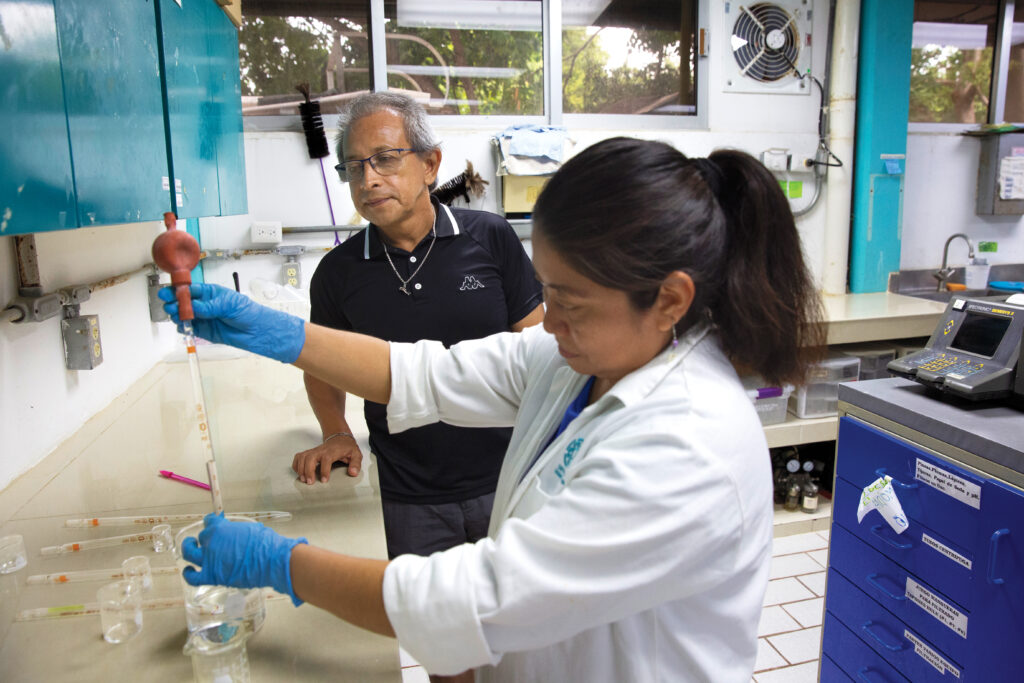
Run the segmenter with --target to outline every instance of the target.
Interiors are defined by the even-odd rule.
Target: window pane
[[[910,122],[983,123],[987,122],[998,7],[998,0],[968,3],[916,0],[914,7],[910,103]]]
[[[1006,104],[1004,120],[1008,122],[1024,123],[1024,0],[1018,0],[1015,10],[1010,53],[1010,61],[1007,78]]]
[[[405,90],[423,103],[431,114],[543,115],[543,57],[541,0],[397,0],[396,4],[385,3],[388,88]]]
[[[563,0],[562,70],[563,112],[571,113],[696,115],[695,82],[696,78],[695,57],[696,0]]]
[[[337,113],[347,99],[370,88],[366,2],[313,2],[291,3],[268,0],[247,0],[243,14],[243,24],[239,32],[239,46],[243,115],[298,115],[297,104],[305,99],[295,88],[304,81],[310,85],[312,99],[319,99],[322,113]]]

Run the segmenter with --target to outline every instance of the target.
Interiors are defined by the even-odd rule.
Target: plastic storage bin
[[[832,349],[847,356],[857,356],[860,360],[860,367],[858,379],[863,380],[886,378],[890,376],[886,365],[896,357],[896,350],[894,345],[883,342],[868,342],[870,343],[842,345]]]
[[[859,357],[836,354],[823,360],[810,369],[807,384],[795,390],[790,398],[789,410],[799,417],[806,418],[823,417],[837,415],[838,401],[838,386],[840,382],[856,381],[859,377],[860,361]]]
[[[767,386],[762,378],[754,376],[742,377],[743,384],[754,405],[762,425],[770,425],[785,422],[788,402],[794,388],[791,384],[780,387]]]

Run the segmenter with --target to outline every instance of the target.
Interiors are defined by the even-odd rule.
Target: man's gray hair
[[[344,161],[344,143],[349,130],[356,121],[383,110],[393,111],[402,118],[406,137],[410,147],[420,154],[440,148],[440,144],[431,128],[426,111],[419,103],[406,95],[393,92],[368,92],[353,99],[345,112],[339,116],[336,144],[336,153],[339,161]]]

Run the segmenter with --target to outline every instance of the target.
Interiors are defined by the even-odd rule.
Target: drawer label
[[[906,597],[963,638],[967,638],[968,617],[943,599],[908,576],[906,580],[906,587],[905,591]]]
[[[972,568],[972,561],[968,558],[945,545],[927,534],[922,533],[922,540],[924,544],[930,547],[946,557],[961,565],[970,571]]]
[[[981,487],[966,479],[918,458],[916,462],[915,478],[952,497],[976,509],[981,509]]]
[[[933,649],[905,628],[903,636],[914,645],[914,652],[943,675],[948,671],[954,675],[957,679],[961,678],[960,671]]]

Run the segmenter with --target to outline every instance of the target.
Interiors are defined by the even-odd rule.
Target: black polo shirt
[[[462,340],[479,338],[507,330],[541,304],[542,295],[530,261],[513,229],[502,217],[486,212],[453,208],[454,226],[445,209],[434,200],[436,241],[428,234],[411,253],[382,243],[378,228],[372,224],[324,256],[311,279],[311,321],[320,325],[363,333],[390,341],[407,342],[428,339],[440,341],[447,347]],[[493,492],[512,429],[463,428],[437,423],[391,435],[387,430],[385,405],[366,401],[364,411],[369,430],[371,450],[377,455],[382,499],[397,502],[433,504],[465,500]],[[416,275],[408,284],[409,296],[399,290],[402,285],[385,256],[385,247],[397,272],[407,281],[415,271]]]

